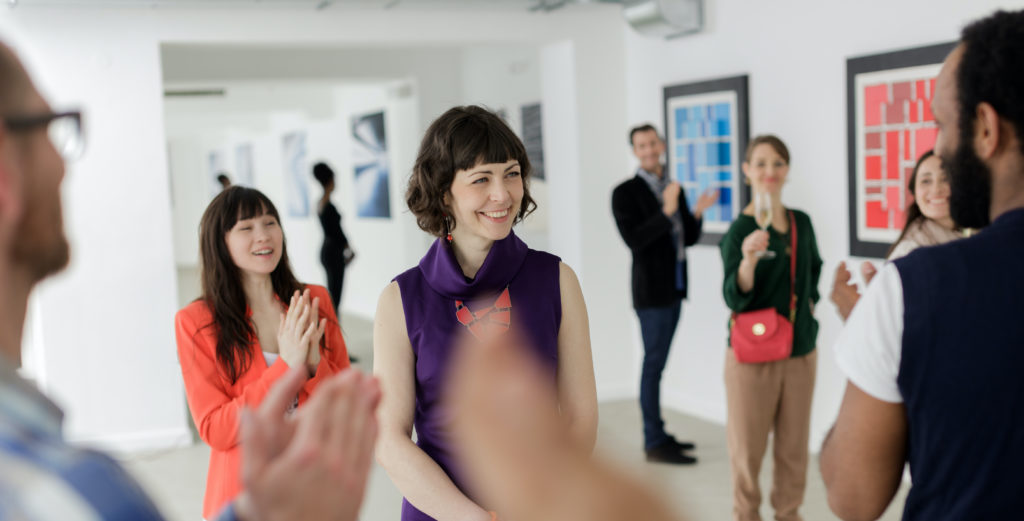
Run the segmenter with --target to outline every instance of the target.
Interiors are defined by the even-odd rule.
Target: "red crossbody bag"
[[[761,363],[782,360],[791,357],[793,345],[793,326],[796,314],[796,302],[795,285],[797,250],[797,230],[793,211],[787,211],[790,223],[791,246],[790,251],[790,271],[791,277],[789,318],[780,315],[774,307],[739,313],[733,313],[730,328],[730,342],[737,360],[742,363]]]

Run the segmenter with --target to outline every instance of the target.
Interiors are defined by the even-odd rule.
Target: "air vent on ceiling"
[[[670,39],[695,33],[702,30],[704,23],[703,0],[575,0],[579,3],[614,3],[623,5],[623,15],[629,24],[638,32],[645,35]]]

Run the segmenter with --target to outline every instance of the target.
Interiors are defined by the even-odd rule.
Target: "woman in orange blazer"
[[[310,377],[296,398],[296,406],[301,406],[321,381],[349,366],[348,355],[329,295],[323,286],[299,284],[290,268],[278,214],[272,202],[257,190],[237,186],[223,190],[208,206],[200,223],[200,253],[202,264],[202,296],[176,314],[177,348],[190,410],[201,437],[212,448],[202,517],[211,519],[241,492],[239,437],[239,416],[244,407],[256,408],[266,395],[272,383],[293,367],[306,366]]]

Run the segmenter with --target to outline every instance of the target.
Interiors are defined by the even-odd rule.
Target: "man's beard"
[[[69,245],[62,228],[48,234],[35,232],[37,228],[28,223],[23,223],[17,233],[13,250],[13,259],[19,264],[27,268],[35,282],[64,269],[69,262]],[[49,240],[45,240],[47,236]]]
[[[991,171],[975,153],[969,139],[962,139],[951,157],[941,156],[943,167],[949,175],[951,188],[950,205],[950,214],[957,226],[976,229],[986,227],[990,222],[990,216],[992,181]]]

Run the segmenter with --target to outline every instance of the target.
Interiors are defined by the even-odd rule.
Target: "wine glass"
[[[771,226],[773,214],[773,206],[771,192],[754,192],[754,214],[758,227],[765,232]],[[757,252],[756,256],[760,258],[770,259],[775,258],[776,254],[771,250],[766,250]]]

